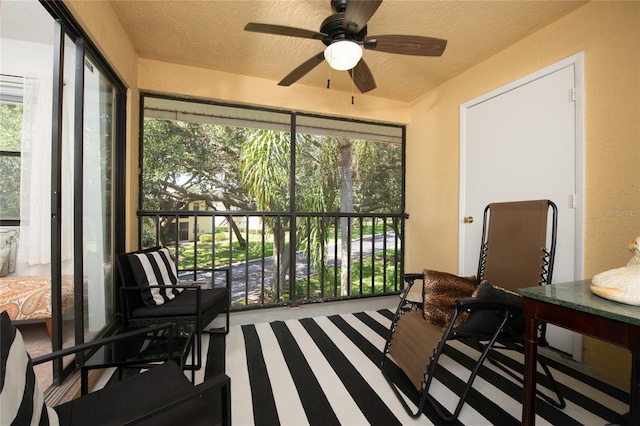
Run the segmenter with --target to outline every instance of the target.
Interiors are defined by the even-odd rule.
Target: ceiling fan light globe
[[[363,51],[361,47],[355,42],[347,40],[342,40],[330,44],[325,50],[324,55],[331,68],[342,71],[345,70],[349,70],[354,68],[362,57]]]

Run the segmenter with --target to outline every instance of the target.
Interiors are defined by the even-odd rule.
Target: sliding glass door
[[[107,325],[114,313],[112,280],[114,271],[112,261],[113,199],[112,194],[113,172],[113,140],[115,119],[116,89],[113,84],[89,58],[84,59],[84,87],[83,170],[82,188],[83,194],[82,213],[83,223],[83,305],[84,327],[83,332],[85,340],[89,340]]]
[[[92,339],[114,324],[115,302],[112,260],[115,249],[122,249],[124,231],[116,229],[123,221],[115,216],[123,214],[123,197],[115,194],[122,191],[123,174],[116,176],[116,163],[124,158],[124,88],[61,2],[42,2],[26,0],[18,2],[3,2],[0,20],[0,104],[2,115],[0,122],[0,175],[6,183],[0,191],[0,233],[1,239],[0,285],[18,281],[26,293],[41,288],[39,311],[34,313],[0,293],[0,307],[15,306],[17,325],[47,324],[50,334],[50,347],[54,350]],[[57,382],[75,365],[68,358],[63,364],[53,365],[53,381]]]

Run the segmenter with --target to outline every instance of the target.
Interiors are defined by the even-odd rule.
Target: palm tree
[[[289,211],[289,162],[291,138],[289,133],[266,130],[256,130],[249,135],[243,145],[240,161],[240,169],[243,183],[248,189],[249,195],[254,198],[258,211]],[[284,250],[285,240],[285,224],[280,216],[265,218],[265,225],[269,227],[273,233],[274,240],[273,249],[273,263],[275,282],[275,288],[282,294],[287,292],[285,277],[290,261],[288,252]]]
[[[297,146],[296,151],[301,164],[299,176],[296,172],[296,181],[300,190],[296,192],[296,202],[298,210],[307,211],[324,212],[332,210],[336,192],[340,195],[340,212],[353,212],[353,196],[352,143],[346,138],[315,137],[311,135],[296,135]],[[288,192],[290,168],[289,163],[291,138],[288,133],[266,130],[256,130],[247,139],[243,147],[241,162],[243,182],[249,190],[249,194],[255,199],[258,210],[271,211],[289,211],[289,199]],[[291,262],[289,252],[284,250],[286,228],[280,216],[267,221],[274,235],[274,247],[273,254],[275,285],[281,294],[287,291],[285,277]],[[321,261],[324,257],[319,251],[326,241],[326,235],[322,232],[323,224],[323,218],[309,222],[311,229],[299,234],[310,238],[303,237],[293,244],[306,243],[313,253],[312,260],[316,270],[324,266]],[[349,218],[342,218],[341,223],[342,264],[346,266],[349,254]],[[342,268],[340,294],[347,296],[350,282],[347,268]],[[336,174],[340,185],[335,182]],[[335,159],[338,151],[339,158]]]

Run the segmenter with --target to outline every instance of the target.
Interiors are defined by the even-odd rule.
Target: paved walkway
[[[231,298],[232,302],[244,299],[246,293],[250,299],[257,299],[263,290],[263,284],[265,289],[269,289],[274,277],[273,258],[270,256],[263,259],[255,259],[248,262],[239,262],[231,266]],[[380,253],[383,249],[384,234],[378,234],[374,237],[366,235],[362,240],[362,249],[359,238],[351,241],[351,256],[352,262],[357,262],[370,256],[373,251]],[[342,245],[338,242],[337,255],[337,263],[335,244],[329,244],[325,246],[327,255],[326,260],[327,266],[332,268],[336,265],[341,266]],[[296,279],[303,279],[307,277],[309,265],[306,252],[297,252],[296,259]],[[387,249],[395,247],[395,233],[391,231],[386,234]],[[216,285],[224,285],[224,273],[216,273]],[[211,278],[211,273],[201,274],[201,279],[207,279]],[[314,276],[316,271],[310,270],[309,275]],[[398,248],[400,248],[400,241],[398,241]]]

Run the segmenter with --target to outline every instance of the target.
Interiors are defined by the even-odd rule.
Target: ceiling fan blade
[[[320,52],[320,53],[314,56],[300,65],[290,73],[282,80],[277,85],[284,86],[289,86],[294,83],[305,75],[312,70],[324,60],[324,52]]]
[[[279,25],[256,23],[248,23],[243,30],[247,31],[263,33],[275,35],[280,35],[304,38],[313,39],[324,40],[328,38],[328,35],[320,32],[309,30]]]
[[[377,87],[373,76],[369,68],[362,58],[355,67],[351,70],[349,72],[356,86],[357,86],[361,93],[365,93],[376,88]]]
[[[383,0],[349,0],[345,12],[343,24],[343,29],[353,34],[360,32],[379,7]]]
[[[363,46],[368,49],[373,49],[377,51],[407,55],[424,56],[441,56],[446,48],[447,40],[423,36],[401,35],[383,35],[379,36],[366,37],[364,41]],[[374,39],[376,43],[371,43]]]

